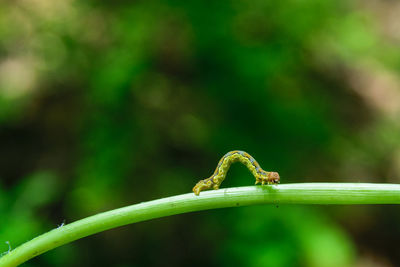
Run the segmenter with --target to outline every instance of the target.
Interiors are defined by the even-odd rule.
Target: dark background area
[[[228,151],[238,149],[247,151],[267,170],[280,172],[282,183],[309,182],[364,182],[399,183],[400,177],[400,18],[400,3],[393,1],[298,1],[128,1],[20,0],[0,2],[0,252],[7,251],[9,242],[12,248],[46,231],[96,213],[140,202],[189,192],[196,182],[211,175],[219,159]],[[400,266],[400,214],[397,206],[325,206],[265,205],[261,206],[207,211],[164,218],[118,228],[79,240],[46,253],[28,262],[23,266],[369,266]],[[254,179],[244,166],[233,165],[222,187],[253,185]]]

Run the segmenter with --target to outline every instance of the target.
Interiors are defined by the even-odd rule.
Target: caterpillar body
[[[280,175],[276,172],[268,172],[262,169],[258,163],[251,155],[243,151],[235,150],[229,152],[222,157],[217,166],[214,172],[210,177],[200,181],[194,186],[193,191],[195,195],[199,195],[201,191],[212,189],[218,189],[220,185],[225,178],[228,171],[232,163],[239,161],[247,167],[254,176],[256,180],[255,184],[261,183],[262,185],[267,184],[276,184],[280,182]]]

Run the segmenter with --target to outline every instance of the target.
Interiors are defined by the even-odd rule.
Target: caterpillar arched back
[[[228,171],[232,163],[239,161],[245,165],[250,171],[254,176],[256,180],[255,184],[261,183],[262,185],[267,184],[276,184],[280,182],[280,175],[276,172],[270,172],[264,171],[253,157],[249,153],[242,151],[236,150],[227,153],[222,157],[217,166],[213,174],[207,179],[201,180],[194,186],[193,191],[195,195],[199,195],[201,191],[212,189],[218,189],[220,185],[225,178]]]

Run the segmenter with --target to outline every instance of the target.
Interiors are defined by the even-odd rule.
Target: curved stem
[[[179,195],[137,204],[113,210],[95,215],[52,230],[25,243],[0,258],[0,267],[16,266],[34,257],[54,248],[81,238],[109,229],[132,223],[178,214],[211,209],[262,204],[382,204],[400,204],[400,185],[396,184],[336,183],[300,183],[294,184],[243,187],[223,189],[203,192],[198,197],[191,193]]]

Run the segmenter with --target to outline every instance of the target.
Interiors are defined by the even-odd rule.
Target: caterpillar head
[[[268,179],[269,183],[271,183],[276,184],[280,182],[280,177],[278,173],[276,172],[269,172]]]
[[[213,186],[213,184],[211,180],[205,179],[206,180],[201,180],[193,187],[193,191],[195,195],[199,195],[201,191],[207,190],[212,188]]]
[[[261,183],[262,185],[267,184],[276,184],[280,182],[280,177],[278,173],[276,172],[271,172],[261,171],[256,179],[256,184]]]

